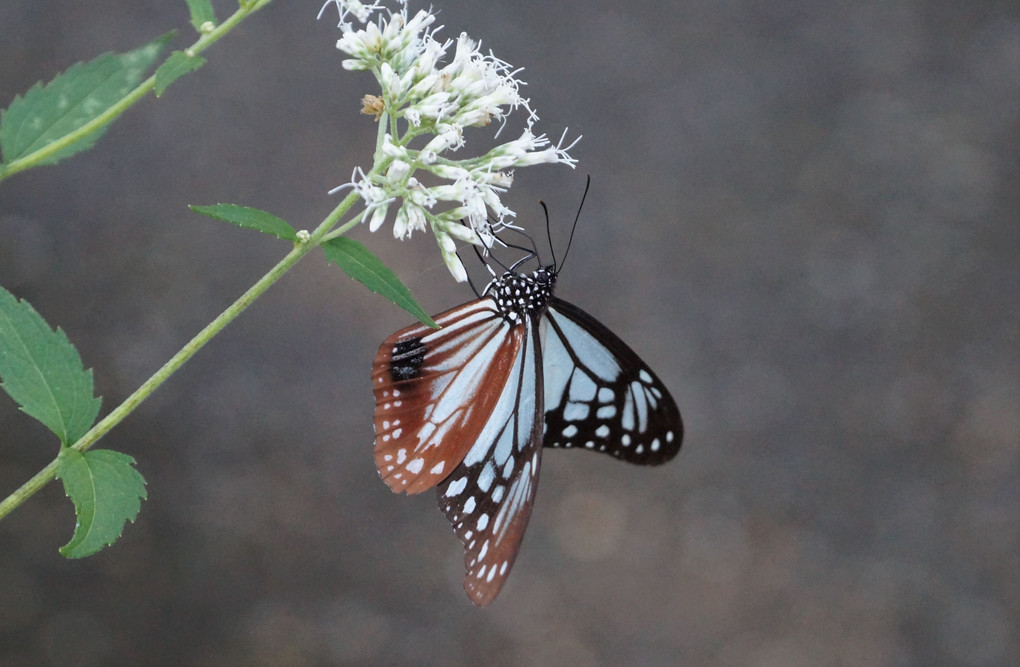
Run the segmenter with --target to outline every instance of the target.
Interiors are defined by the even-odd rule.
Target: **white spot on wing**
[[[634,381],[631,386],[633,394],[635,398],[635,402],[638,415],[638,429],[641,433],[647,430],[648,406],[646,402],[642,400],[638,400],[637,397],[642,394],[637,393],[642,391],[641,385]]]
[[[628,391],[625,396],[625,400],[621,420],[621,424],[625,430],[633,431],[635,427],[635,420],[636,420],[634,404],[634,398],[632,393]]]
[[[487,492],[493,482],[495,475],[495,471],[491,463],[492,462],[487,462],[480,473],[477,483],[478,487],[484,492]]]
[[[569,396],[570,400],[577,402],[589,402],[596,396],[597,386],[587,375],[580,373],[575,373],[572,381],[570,385]]]
[[[445,495],[447,497],[453,497],[459,495],[466,487],[468,479],[464,476],[450,484],[447,488]]]
[[[580,421],[586,419],[588,416],[590,411],[587,404],[570,402],[565,407],[563,415],[564,419],[570,421]]]

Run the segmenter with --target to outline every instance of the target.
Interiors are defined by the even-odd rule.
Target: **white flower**
[[[462,262],[456,252],[456,244],[444,229],[435,229],[435,235],[444,261],[451,273],[458,282],[464,282],[467,278],[467,274]]]
[[[374,232],[383,224],[391,204],[400,200],[392,231],[397,238],[406,238],[417,230],[432,229],[445,262],[457,281],[467,277],[457,253],[455,240],[490,247],[494,231],[509,225],[516,214],[499,200],[512,183],[514,168],[546,163],[574,166],[576,162],[568,152],[576,142],[564,147],[566,133],[554,147],[544,134],[537,135],[531,130],[539,118],[520,91],[523,84],[509,64],[480,50],[480,43],[463,33],[455,40],[438,40],[435,14],[422,9],[410,18],[406,0],[398,0],[398,9],[385,9],[382,1],[369,4],[355,0],[331,0],[324,6],[335,5],[340,15],[341,36],[336,47],[350,57],[342,61],[345,69],[371,72],[380,86],[381,102],[372,105],[372,112],[382,124],[375,165],[368,171],[358,170],[350,184],[366,204],[362,218]],[[486,126],[498,120],[500,132],[515,109],[523,109],[525,129],[517,139],[499,145],[482,155],[450,157],[465,147],[465,128]],[[426,188],[415,174],[419,171],[429,172],[438,184]],[[359,27],[347,22],[349,18],[358,21]]]
[[[399,188],[405,185],[411,172],[411,165],[399,159],[395,159],[390,165],[386,173],[386,180],[388,185],[392,188]]]
[[[331,4],[335,4],[340,12],[340,19],[342,23],[345,17],[349,14],[353,16],[363,23],[367,21],[373,11],[382,8],[378,3],[367,5],[357,0],[348,0],[342,3],[335,0],[329,0],[320,11],[319,16],[325,11],[325,7]]]
[[[389,204],[394,200],[387,195],[386,190],[373,184],[359,167],[355,172],[350,184],[359,194],[366,205],[362,218],[362,222],[371,215],[369,227],[370,231],[374,232],[382,225],[385,219]]]
[[[395,238],[402,239],[409,237],[413,231],[418,230],[424,231],[426,227],[426,217],[425,210],[411,199],[405,199],[403,204],[398,211],[394,225],[393,233]]]

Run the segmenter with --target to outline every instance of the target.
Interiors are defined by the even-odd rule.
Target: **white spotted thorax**
[[[510,224],[517,214],[501,202],[500,197],[512,184],[514,168],[546,163],[574,166],[577,161],[567,153],[577,141],[565,145],[566,131],[555,146],[546,135],[532,131],[539,117],[519,89],[524,85],[511,65],[480,49],[480,44],[463,33],[455,39],[438,39],[435,13],[423,9],[410,16],[406,1],[394,2],[396,9],[386,9],[383,1],[369,4],[355,0],[330,0],[322,7],[335,6],[340,15],[338,49],[351,57],[343,61],[344,69],[372,72],[382,92],[365,111],[374,114],[380,124],[375,160],[370,170],[356,169],[351,181],[337,189],[353,187],[366,205],[361,220],[370,222],[370,231],[379,230],[394,205],[394,237],[405,239],[417,230],[432,229],[446,266],[458,281],[466,281],[467,273],[456,253],[456,241],[490,247],[494,233]],[[500,134],[512,111],[522,109],[525,127],[517,138],[478,154],[452,157],[466,145],[465,129],[498,123]],[[429,172],[428,187],[415,175],[420,171]]]
[[[536,317],[544,312],[553,293],[557,276],[554,267],[543,266],[536,270],[529,276],[510,271],[495,279],[487,286],[484,294],[494,298],[498,309],[506,321],[512,325],[522,322],[525,317]]]

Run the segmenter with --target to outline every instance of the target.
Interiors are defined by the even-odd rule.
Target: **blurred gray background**
[[[1020,662],[1020,345],[1020,6],[1014,1],[860,2],[769,0],[638,2],[436,2],[447,37],[466,30],[522,72],[543,132],[581,134],[578,170],[547,166],[522,169],[508,201],[532,230],[544,229],[539,198],[549,203],[557,246],[563,248],[588,173],[593,184],[558,292],[611,326],[657,370],[676,396],[687,423],[685,449],[665,468],[644,469],[580,452],[547,451],[534,514],[513,574],[494,606],[476,610],[461,590],[464,554],[431,493],[409,498],[390,494],[372,465],[370,363],[379,342],[410,317],[313,255],[286,277],[100,444],[136,456],[151,497],[115,547],[80,562],[59,557],[75,519],[56,483],[0,523],[0,663],[15,665],[403,665],[1011,665]],[[233,202],[269,209],[299,228],[313,227],[339,200],[325,193],[369,161],[376,125],[357,110],[373,79],[340,69],[335,13],[316,23],[317,3],[280,0],[208,52],[209,65],[128,112],[91,151],[0,185],[0,282],[66,331],[94,372],[106,414],[288,250],[280,241],[195,215],[185,205]],[[177,49],[193,41],[184,3],[114,0],[95,3],[7,2],[0,5],[0,104],[80,60],[133,48],[175,26]],[[468,287],[453,283],[426,235],[401,244],[363,228],[354,234],[393,266],[430,312],[471,299]],[[7,495],[56,454],[54,439],[3,395],[0,399],[0,493]],[[488,146],[490,130],[470,133],[468,149]]]

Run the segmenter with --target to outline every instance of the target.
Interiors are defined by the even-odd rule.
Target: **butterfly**
[[[484,606],[496,599],[514,563],[533,507],[543,447],[589,449],[635,464],[657,465],[672,459],[680,449],[684,429],[677,405],[659,378],[623,341],[588,313],[552,295],[559,272],[555,261],[526,274],[516,271],[527,256],[498,276],[490,267],[493,279],[478,298],[434,317],[438,330],[417,323],[393,334],[382,343],[373,362],[375,461],[380,476],[393,491],[415,494],[437,487],[438,503],[465,547],[465,590],[474,604]]]

